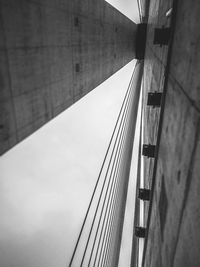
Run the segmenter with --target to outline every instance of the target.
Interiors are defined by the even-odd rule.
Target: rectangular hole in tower
[[[76,63],[75,68],[75,70],[77,73],[80,72],[80,64],[78,63]]]
[[[74,25],[75,27],[79,26],[79,19],[80,18],[76,17],[74,19]]]

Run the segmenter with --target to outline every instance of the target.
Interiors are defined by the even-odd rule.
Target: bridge
[[[198,249],[200,244],[199,195],[200,184],[199,179],[199,124],[199,72],[200,46],[199,42],[200,6],[198,1],[160,0],[138,1],[140,13],[140,24],[135,24],[110,5],[102,0],[82,1],[1,0],[1,61],[0,65],[1,79],[0,154],[4,153],[77,101],[134,58],[137,62],[131,79],[98,177],[68,266],[117,266],[119,259],[129,179],[133,144],[135,133],[137,116],[141,117],[140,136],[140,145],[138,157],[138,168],[134,223],[132,233],[132,249],[131,266],[191,266],[200,266],[200,259]],[[142,112],[138,114],[139,96],[142,100]],[[142,160],[144,168],[140,170]],[[89,215],[93,220],[88,220]],[[142,262],[138,262],[141,256]]]

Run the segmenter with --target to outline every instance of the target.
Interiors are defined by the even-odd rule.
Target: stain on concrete
[[[164,177],[164,176],[163,174],[162,178],[161,193],[160,191],[159,207],[160,223],[161,233],[162,239],[163,241],[163,235],[165,224],[167,213],[168,206],[168,202],[166,192]]]

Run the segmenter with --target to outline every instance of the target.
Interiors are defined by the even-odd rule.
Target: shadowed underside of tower
[[[1,81],[0,96],[0,155],[25,138],[88,93],[135,57],[135,39],[136,25],[114,8],[103,0],[93,0],[81,1],[75,0],[61,1],[53,0],[49,1],[35,0],[0,0],[1,11],[0,16],[0,54],[1,60],[0,67]]]

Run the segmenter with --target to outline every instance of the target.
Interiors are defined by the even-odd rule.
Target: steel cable
[[[116,164],[114,163],[117,162],[117,160],[116,158],[117,158],[120,151],[119,150],[120,143],[121,137],[121,132],[120,134],[119,141],[117,147],[114,160],[113,163],[112,169],[110,175],[110,180],[113,173],[114,173],[111,188],[113,188],[114,178],[116,171],[117,163]],[[98,233],[101,220],[101,218],[103,211],[106,198],[105,197],[103,204],[102,203],[102,208],[99,222],[97,228],[95,236],[95,238],[92,249],[90,257],[88,266],[90,264],[94,248],[97,236]],[[97,250],[98,252],[99,243],[101,239],[102,233],[102,231],[104,227],[105,219],[107,214],[108,206],[110,201],[110,197],[112,192],[112,189],[110,189],[109,197],[108,198],[104,215],[102,228],[99,241],[98,244]],[[125,113],[123,111],[123,116],[121,120],[122,122]],[[96,259],[96,255],[95,258],[94,265],[95,267]],[[121,129],[122,127],[122,131],[123,129],[123,125],[122,125]],[[114,164],[115,164],[115,169],[114,167]],[[128,100],[129,102],[129,99]],[[124,110],[125,112],[125,109]],[[120,128],[119,129],[120,131]]]
[[[109,254],[109,258],[112,253],[110,253],[110,243],[114,243],[110,241],[111,240],[109,235],[108,239],[109,238],[109,244],[106,248],[106,252],[105,253],[106,255],[103,261],[103,265],[100,266],[107,266],[107,264],[108,264],[110,260],[109,261],[108,256]],[[129,121],[130,123],[130,119],[132,118],[132,115],[131,115],[133,111],[131,109],[131,112],[129,117]],[[129,141],[128,141],[126,136],[126,146],[129,145]],[[131,134],[129,134],[129,138],[128,139],[132,140],[131,139]],[[113,225],[109,226],[111,225],[108,226],[113,228],[114,228]],[[134,111],[134,107],[132,104],[133,109]],[[112,240],[113,238],[113,233],[112,235]],[[135,101],[133,98],[133,102]],[[127,160],[123,157],[125,160],[125,161]],[[127,195],[127,191],[125,194]],[[124,149],[126,150],[129,148]],[[131,128],[128,130],[129,131]],[[110,223],[112,224],[112,222]],[[131,123],[130,124],[131,126]]]
[[[123,132],[120,134],[124,134],[121,137],[120,152],[118,156],[118,164],[117,175],[116,179],[120,177],[118,177],[119,175],[119,166],[121,165],[120,161],[121,162],[123,147],[123,143],[125,138],[126,133],[125,135],[126,130],[127,131],[125,127],[128,125],[127,124],[127,119],[128,111],[129,107],[127,107],[126,114],[126,118],[124,120],[125,128],[124,126],[123,128]],[[104,245],[105,247],[104,242],[107,246],[107,242],[108,238],[106,238],[108,235],[109,234],[108,229],[108,222],[110,222],[111,218],[108,219],[110,220],[107,220],[105,230],[105,234],[103,238],[103,240],[101,246],[99,259],[98,264],[99,267],[100,263],[101,257],[104,258],[104,253],[102,256],[103,251],[105,251]],[[102,259],[101,263],[103,261]],[[129,103],[130,105],[130,100]]]
[[[72,256],[70,260],[69,267],[71,267],[77,250],[77,248],[79,244],[82,233],[85,226],[86,221],[91,207],[97,188],[105,163],[111,146],[115,133],[116,130],[119,122],[119,120],[121,116],[122,110],[123,112],[124,105],[126,101],[129,90],[129,87],[126,92],[125,97],[124,96],[123,102],[118,115],[116,123],[114,129],[112,133],[111,139],[110,139],[108,147],[105,155],[104,158],[99,174],[90,200],[89,205],[84,218],[79,234],[73,251]],[[131,78],[131,80],[133,76],[135,74],[133,73]]]
[[[118,130],[117,132],[117,136],[114,143],[110,158],[108,165],[108,166],[105,177],[102,187],[99,197],[99,199],[96,207],[94,216],[92,222],[90,230],[86,244],[85,248],[81,262],[81,265],[80,266],[82,267],[85,257],[89,242],[91,235],[93,229],[94,223],[96,219],[97,214],[100,203],[104,188],[108,173],[112,160],[112,158],[114,154],[115,148],[117,143],[119,132],[120,126],[121,128],[122,121],[120,121],[120,125]]]

